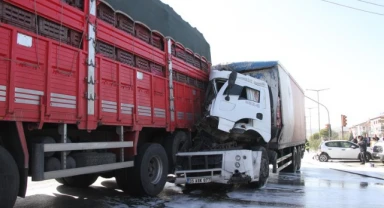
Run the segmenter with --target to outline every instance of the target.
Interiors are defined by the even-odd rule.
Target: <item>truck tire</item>
[[[188,150],[191,146],[191,141],[187,133],[183,131],[176,131],[176,132],[165,139],[164,145],[167,155],[168,159],[169,173],[173,173],[176,163],[176,154],[179,152],[188,151]]]
[[[74,157],[68,156],[67,155],[66,164],[67,162],[66,167],[67,169],[71,169],[76,168],[76,163],[74,159],[72,158]],[[56,178],[55,180],[61,184],[66,185],[67,185],[64,179],[65,178]]]
[[[139,148],[138,154],[135,158],[135,166],[131,168],[127,168],[120,170],[116,171],[116,180],[119,187],[124,191],[130,194],[137,195],[157,196],[163,189],[165,185],[167,178],[168,164],[168,160],[167,155],[163,147],[159,144],[152,144],[146,143]]]
[[[87,175],[82,175],[67,177],[63,178],[63,185],[70,186],[68,187],[82,188],[86,188],[93,184],[98,178],[98,175],[96,174],[85,174]]]
[[[269,162],[268,153],[266,149],[263,147],[260,146],[252,148],[252,151],[261,151],[262,153],[262,157],[261,161],[260,172],[259,181],[255,182],[250,182],[250,186],[253,188],[261,188],[266,185],[269,175]]]
[[[29,147],[32,147],[33,144],[52,144],[56,143],[55,139],[49,136],[41,136],[39,137],[31,138]],[[51,157],[56,153],[54,152],[45,152],[44,155],[47,158]],[[31,148],[29,151],[32,152]]]
[[[55,140],[56,143],[61,143],[61,138],[56,137]],[[60,157],[61,152],[56,152],[55,155],[56,157]],[[71,139],[68,137],[67,138],[67,142],[65,143],[72,143]],[[68,156],[71,152],[72,151],[66,151],[66,152]]]
[[[47,172],[58,170],[60,170],[61,166],[61,164],[60,160],[54,157],[50,157],[50,158],[45,159],[44,164],[44,171]]]
[[[297,162],[298,162],[297,159],[298,155],[297,148],[295,147],[293,147],[291,159],[291,162],[292,160],[291,164],[284,169],[284,172],[296,173],[298,169]]]
[[[107,179],[113,178],[115,175],[114,171],[107,171],[109,172],[104,172],[99,174],[100,176],[101,177]]]
[[[6,149],[1,146],[0,147],[0,201],[1,207],[8,208],[12,208],[14,205],[16,201],[19,189],[19,185],[20,181],[18,168],[16,163],[14,159]]]
[[[114,163],[116,162],[116,156],[114,153],[110,153],[106,152],[107,153],[87,152],[81,152],[79,153],[74,153],[70,155],[74,158],[74,159],[76,162],[76,167],[82,167],[100,165]]]

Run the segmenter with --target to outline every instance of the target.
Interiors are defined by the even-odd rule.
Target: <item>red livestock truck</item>
[[[136,21],[124,11],[116,10],[110,5],[119,1],[83,0],[0,0],[0,203],[0,207],[12,207],[17,196],[25,197],[28,175],[35,181],[54,179],[67,186],[86,187],[95,182],[98,177],[116,177],[117,183],[124,191],[155,196],[165,187],[167,173],[174,171],[175,154],[191,136],[194,124],[200,117],[204,91],[210,68],[209,57],[195,53],[200,44],[186,46],[156,30],[152,30],[142,22]],[[158,0],[145,0],[157,4],[163,4]],[[173,28],[171,24],[167,29],[182,30],[184,28]],[[144,1],[127,0],[123,3]],[[179,35],[181,39],[189,40]]]

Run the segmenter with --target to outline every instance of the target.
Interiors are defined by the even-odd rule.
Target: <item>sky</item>
[[[336,130],[341,128],[341,114],[347,115],[347,128],[366,121],[371,118],[381,115],[384,111],[384,7],[366,3],[358,0],[328,0],[336,3],[382,14],[378,15],[359,11],[339,6],[319,0],[161,0],[171,6],[185,20],[201,32],[210,44],[213,65],[221,63],[244,61],[261,61],[278,60],[292,75],[304,91],[306,95],[317,100],[317,93],[305,89],[330,89],[319,92],[320,100],[329,110],[331,127]],[[306,98],[306,108],[315,107],[311,111],[311,119],[309,119],[309,110],[306,109],[307,125],[311,124],[313,129],[318,129],[317,105]],[[324,128],[328,121],[327,112],[320,106],[320,127]],[[364,0],[368,2],[384,5],[384,0]]]

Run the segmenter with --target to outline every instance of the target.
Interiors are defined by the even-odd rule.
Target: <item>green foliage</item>
[[[343,138],[340,139],[345,140],[351,140],[352,137],[353,140],[353,135],[351,138],[351,135],[353,134],[349,133],[344,133]]]
[[[310,138],[309,141],[309,149],[313,150],[317,150],[319,147],[322,141],[321,139],[316,139]]]
[[[320,145],[322,141],[330,139],[329,138],[329,134],[328,129],[321,129],[320,132],[320,137],[318,132],[310,136],[309,141],[309,146],[311,150],[317,150]],[[339,134],[337,132],[333,131],[332,130],[332,134],[331,138],[334,139],[338,139]],[[344,136],[345,138],[345,135]]]

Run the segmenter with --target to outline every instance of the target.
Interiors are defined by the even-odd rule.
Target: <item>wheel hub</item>
[[[325,161],[326,160],[325,156],[326,157],[325,155],[321,155],[320,157],[320,161]]]
[[[157,184],[161,179],[162,174],[163,170],[163,165],[161,160],[158,156],[154,156],[149,160],[148,169],[148,176],[152,184]]]

